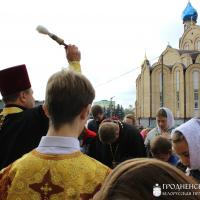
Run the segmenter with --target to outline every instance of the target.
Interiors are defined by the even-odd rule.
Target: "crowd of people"
[[[123,120],[109,118],[105,118],[102,107],[98,105],[92,105],[95,95],[95,90],[89,80],[81,72],[80,64],[81,54],[78,48],[74,44],[65,47],[69,68],[54,73],[49,79],[46,86],[45,100],[43,105],[35,107],[33,93],[27,69],[25,64],[7,68],[0,71],[0,90],[5,106],[0,115],[0,200],[31,199],[43,200],[64,199],[84,200],[91,199],[99,200],[138,199],[152,199],[157,196],[161,199],[172,199],[170,195],[172,191],[170,187],[165,190],[168,194],[162,195],[161,185],[191,185],[187,187],[180,186],[182,195],[176,194],[173,198],[178,200],[187,194],[187,199],[200,199],[200,187],[196,187],[200,181],[200,118],[193,118],[179,126],[175,128],[173,115],[169,108],[161,107],[156,114],[156,127],[152,129],[146,128],[140,130],[133,114],[126,115]],[[90,114],[94,116],[92,120],[88,120]]]

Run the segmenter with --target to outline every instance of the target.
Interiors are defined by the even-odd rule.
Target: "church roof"
[[[192,59],[196,59],[196,58],[200,53],[200,51],[194,50],[178,50],[178,51],[180,55],[185,54],[189,54],[190,55]]]
[[[194,50],[183,50],[172,48],[170,48],[176,50],[176,52],[177,50],[180,56],[184,54],[189,54],[192,59],[192,60],[196,60],[197,56],[200,55],[200,51]],[[160,64],[160,62],[156,62],[151,66],[150,67],[151,72],[154,68],[155,67]],[[167,66],[169,68],[171,68],[175,65],[164,65]]]
[[[196,22],[197,20],[198,14],[195,8],[191,5],[190,0],[187,5],[182,14],[182,17],[183,21],[188,21],[192,20]]]

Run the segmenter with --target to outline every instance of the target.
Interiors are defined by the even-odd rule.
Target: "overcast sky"
[[[95,101],[109,99],[114,96],[113,100],[125,107],[129,105],[134,105],[135,99],[135,81],[140,71],[140,66],[144,59],[145,51],[151,64],[156,61],[154,58],[158,57],[165,48],[169,42],[172,47],[178,48],[178,42],[183,32],[183,27],[181,15],[189,0],[169,0],[165,1],[161,0],[87,0],[59,0],[55,1],[45,0],[0,0],[1,4],[0,9],[0,22],[1,26],[0,49],[0,69],[20,64],[26,64],[32,84],[35,98],[42,101],[44,97],[46,83],[50,75],[64,67],[68,66],[65,56],[65,50],[47,36],[40,34],[35,30],[38,25],[43,25],[51,32],[59,36],[64,39],[66,43],[75,44],[78,46],[82,54],[81,64],[83,73],[91,80],[96,90],[96,97]],[[191,0],[192,5],[200,12],[200,5],[199,0]]]

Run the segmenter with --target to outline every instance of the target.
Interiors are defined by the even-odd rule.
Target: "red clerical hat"
[[[22,65],[16,66],[2,70],[0,70],[0,90],[1,94],[3,97],[11,95],[24,90],[31,88],[31,85],[26,67],[24,64]]]

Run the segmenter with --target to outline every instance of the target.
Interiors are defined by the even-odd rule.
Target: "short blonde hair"
[[[83,108],[91,104],[95,96],[95,92],[93,87],[89,80],[84,76],[71,70],[61,70],[50,77],[47,84],[46,91],[45,104],[47,107],[50,116],[50,120],[55,129],[57,129],[64,123],[68,122],[72,122],[77,115],[81,112]]]

